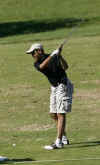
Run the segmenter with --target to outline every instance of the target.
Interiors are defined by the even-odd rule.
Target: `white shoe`
[[[52,144],[44,147],[47,151],[48,150],[59,149],[63,148],[63,144],[61,139],[57,138],[55,142],[55,143]]]
[[[6,157],[0,156],[0,161],[7,161],[9,159]]]
[[[48,150],[59,149],[63,148],[63,143],[58,143],[60,144],[53,143],[53,144],[45,146],[44,149]]]
[[[69,145],[69,140],[65,137],[67,136],[63,136],[62,139],[62,143],[66,145]]]

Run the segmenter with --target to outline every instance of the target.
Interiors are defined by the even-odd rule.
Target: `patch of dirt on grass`
[[[82,84],[93,83],[98,85],[99,83],[100,85],[100,80],[88,80],[90,81],[84,80],[86,81],[81,81]]]
[[[13,86],[8,88],[9,89],[0,89],[0,92],[3,97],[8,97],[13,95],[14,96],[21,95],[23,97],[27,97],[30,93],[31,92],[33,91],[34,87],[30,85],[21,85],[19,86],[18,84],[17,86]]]
[[[100,91],[98,90],[89,91],[87,90],[79,90],[78,92],[74,94],[74,97],[77,97],[81,99],[89,99],[87,98],[95,100],[100,99]]]
[[[45,125],[32,124],[30,125],[25,125],[21,127],[16,129],[16,130],[23,131],[23,132],[26,131],[34,131],[47,130],[55,127],[53,126],[55,125],[49,125],[51,124]]]

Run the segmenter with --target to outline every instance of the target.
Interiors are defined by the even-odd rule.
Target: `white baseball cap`
[[[43,49],[43,46],[39,43],[34,43],[36,44],[32,44],[30,48],[28,48],[30,49],[26,51],[27,54],[31,54],[34,50],[39,49],[41,49],[39,50]]]

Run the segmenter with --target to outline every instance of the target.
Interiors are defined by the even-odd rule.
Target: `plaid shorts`
[[[64,113],[64,114],[68,112],[71,112],[72,102],[73,86],[73,85],[69,79],[67,80],[67,84],[60,84],[56,87],[51,86],[51,90],[50,101],[50,113]]]

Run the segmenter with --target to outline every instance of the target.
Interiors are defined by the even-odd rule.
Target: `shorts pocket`
[[[65,97],[67,98],[63,98],[63,108],[65,112],[71,112],[72,103],[72,99],[69,98],[71,97]]]

